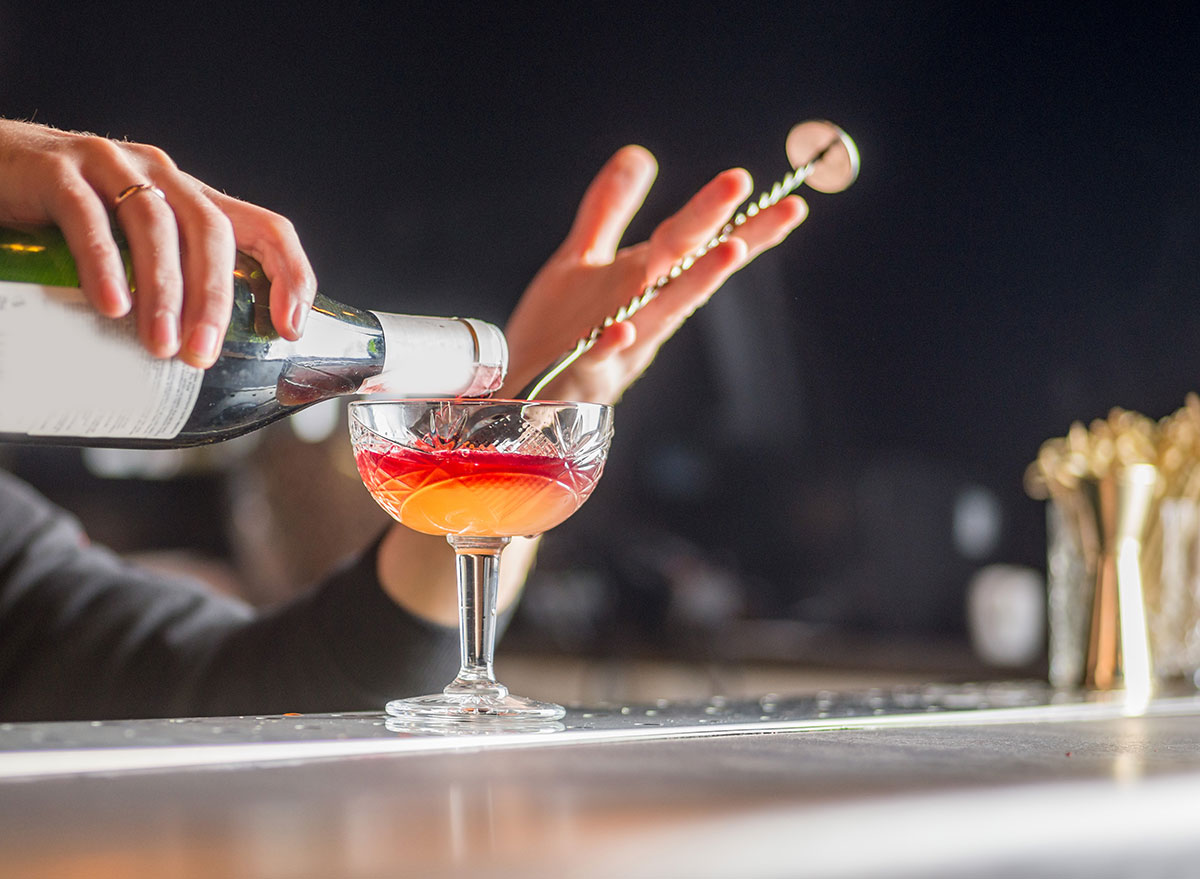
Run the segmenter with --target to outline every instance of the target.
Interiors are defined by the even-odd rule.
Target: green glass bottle
[[[381,393],[401,397],[484,396],[500,387],[507,365],[507,347],[499,328],[480,320],[399,315],[355,309],[318,294],[300,341],[283,340],[273,329],[268,304],[269,284],[256,260],[237,254],[233,310],[220,358],[205,371],[178,361],[152,358],[138,343],[133,316],[117,320],[99,317],[81,297],[74,262],[61,234],[54,228],[24,231],[0,228],[0,441],[145,448],[202,445],[242,435],[321,400],[356,393]]]

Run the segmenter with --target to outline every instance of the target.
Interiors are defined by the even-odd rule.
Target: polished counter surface
[[[0,725],[0,875],[72,877],[211,876],[840,876],[1185,876],[1200,873],[1200,835],[1195,830],[1195,803],[1200,802],[1200,700],[1193,694],[1159,698],[1135,713],[1118,698],[1084,698],[1025,683],[968,687],[918,687],[743,702],[663,703],[572,709],[560,729],[486,735],[434,735],[392,728],[378,714],[356,714]]]

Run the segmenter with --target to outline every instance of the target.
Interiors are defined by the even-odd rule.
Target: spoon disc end
[[[850,136],[838,126],[826,120],[809,120],[794,126],[787,136],[785,150],[792,167],[798,169],[812,163],[812,168],[803,183],[811,188],[824,193],[835,193],[847,189],[858,176],[860,166],[859,151]]]

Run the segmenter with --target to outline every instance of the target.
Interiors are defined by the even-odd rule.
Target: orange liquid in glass
[[[393,518],[416,531],[437,535],[502,536],[536,535],[550,529],[572,515],[591,493],[601,475],[602,463],[593,462],[582,468],[561,457],[516,454],[477,449],[420,451],[407,448],[397,448],[382,452],[363,448],[356,455],[357,467],[368,490]]]

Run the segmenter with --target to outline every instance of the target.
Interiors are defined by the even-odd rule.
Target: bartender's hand
[[[514,394],[609,315],[628,302],[679,260],[715,237],[751,193],[751,177],[741,169],[725,171],[701,189],[677,214],[660,224],[647,242],[617,249],[620,238],[645,197],[657,172],[655,160],[645,149],[633,145],[616,152],[588,188],[568,236],[531,283],[514,312],[505,331],[510,351],[510,374],[499,395]],[[592,349],[547,387],[543,398],[614,403],[650,363],[661,344],[736,270],[782,239],[806,217],[807,205],[798,197],[790,197],[749,219],[723,244],[707,252],[695,265],[664,287],[658,297],[629,320],[609,328]],[[457,621],[457,595],[445,545],[396,524],[381,543],[377,571],[386,591],[402,606],[424,618],[450,627]],[[503,610],[517,598],[536,555],[538,539],[515,538],[504,553],[497,607]],[[418,579],[425,589],[412,588]]]
[[[617,249],[621,237],[649,191],[658,170],[654,157],[640,146],[626,146],[607,162],[585,193],[569,235],[530,284],[505,329],[510,351],[510,373],[501,394],[514,394],[607,318],[681,260],[715,237],[753,191],[748,172],[735,168],[721,173],[695,194],[681,210],[660,224],[647,241]],[[807,206],[801,198],[792,195],[758,213],[664,288],[655,299],[630,318],[607,329],[592,348],[545,389],[541,398],[613,403],[645,369],[663,343],[732,274],[764,250],[782,241],[807,215]]]
[[[157,357],[179,356],[182,360],[205,369],[215,361],[231,315],[235,250],[239,249],[259,260],[271,282],[270,307],[275,328],[287,339],[298,339],[316,291],[315,277],[291,223],[277,214],[220,193],[178,169],[169,156],[157,147],[62,131],[35,124],[0,119],[0,225],[58,225],[76,261],[83,293],[101,314],[118,318],[136,307],[139,335],[146,348]],[[115,215],[130,248],[136,298],[134,303],[111,228],[110,214]],[[140,185],[119,201],[120,194]]]

